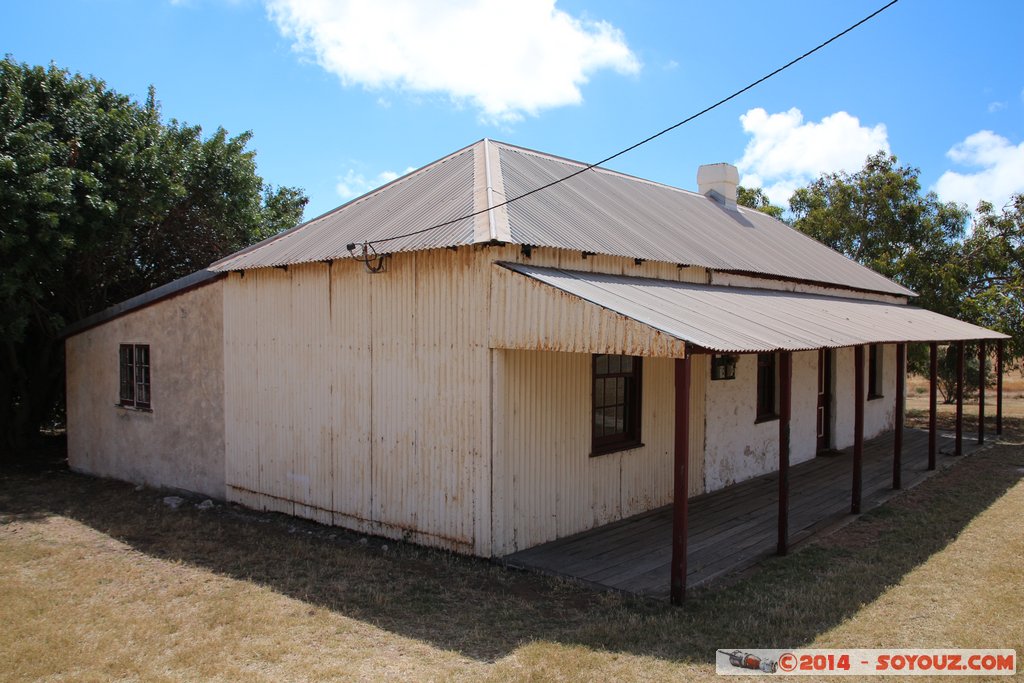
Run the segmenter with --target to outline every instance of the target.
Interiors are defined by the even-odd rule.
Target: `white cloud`
[[[786,206],[794,190],[809,183],[823,173],[844,171],[852,172],[861,168],[869,155],[879,150],[890,151],[885,124],[862,126],[858,118],[843,111],[824,117],[820,122],[805,122],[799,109],[793,108],[785,112],[769,114],[762,108],[754,108],[739,117],[744,130],[751,137],[737,166],[741,173],[741,184],[747,187],[761,187],[773,203]]]
[[[990,113],[994,113],[1005,109],[1007,105],[1006,102],[998,101],[994,101],[988,104],[987,111]]]
[[[360,85],[370,89],[395,89],[411,93],[443,93],[457,103],[470,103],[488,120],[510,122],[521,120],[524,114],[536,115],[541,109],[581,103],[581,88],[596,71],[608,68],[627,75],[638,72],[641,64],[627,45],[622,32],[609,23],[575,18],[555,7],[555,0],[461,0],[439,3],[416,0],[342,0],[267,0],[268,14],[299,51],[312,55],[319,65],[338,76],[344,85]]]
[[[414,170],[414,167],[408,167],[402,173],[386,170],[368,178],[362,173],[350,168],[343,177],[339,178],[335,189],[339,196],[345,200],[351,199],[366,193]]]
[[[951,170],[944,172],[933,188],[944,201],[964,202],[972,211],[980,200],[989,201],[998,208],[1002,207],[1014,193],[1024,192],[1024,142],[1015,146],[1007,139],[989,130],[983,130],[969,136],[952,147],[947,153],[947,157],[957,165],[981,169],[974,172],[961,173]]]

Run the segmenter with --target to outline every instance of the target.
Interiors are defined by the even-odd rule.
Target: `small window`
[[[868,362],[868,399],[877,399],[883,397],[882,390],[883,385],[882,370],[883,366],[882,361],[882,344],[871,344],[868,351],[869,355]]]
[[[148,410],[151,406],[150,367],[150,349],[148,344],[121,344],[119,352],[120,382],[120,405]]]
[[[592,373],[592,455],[599,455],[635,447],[640,445],[642,358],[628,356],[599,354],[593,356]]]
[[[777,353],[760,353],[757,357],[757,407],[756,422],[778,419],[778,390],[779,386],[777,357]]]

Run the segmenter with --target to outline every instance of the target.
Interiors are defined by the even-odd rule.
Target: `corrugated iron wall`
[[[674,359],[644,358],[641,448],[590,458],[590,406],[591,358],[590,354],[510,350],[495,353],[494,428],[493,552],[497,555],[507,554],[672,502],[674,425]],[[703,493],[704,401],[710,370],[707,356],[696,356],[693,363],[690,476],[690,495]]]
[[[683,343],[623,316],[618,315],[542,284],[525,279],[495,266],[492,270],[490,305],[490,344],[492,348],[567,351],[586,353],[622,353],[647,356],[680,357],[685,354]],[[546,248],[532,250],[529,257],[516,245],[488,250],[489,260],[612,274],[705,284],[709,276],[705,268],[683,267],[671,264],[592,254],[584,257],[581,252]]]
[[[492,348],[507,349],[547,350],[582,353],[615,353],[644,356],[681,357],[685,355],[685,343],[627,317],[501,267],[495,267],[492,276],[490,312],[490,344]]]
[[[258,508],[275,510],[371,532],[484,555],[489,554],[490,494],[487,405],[490,367],[484,316],[479,287],[486,267],[468,251],[439,250],[394,258],[385,274],[370,276],[357,263],[341,262],[231,274],[225,289],[225,375],[227,414],[227,482],[230,499]]]
[[[528,260],[517,247],[424,251],[392,257],[385,273],[369,275],[360,264],[342,261],[232,273],[225,282],[225,342],[226,471],[229,499],[260,509],[276,510],[360,530],[486,556],[499,553],[492,545],[492,530],[504,544],[503,529],[524,529],[524,518],[555,515],[512,544],[522,549],[527,535],[531,544],[670,502],[672,435],[671,358],[649,358],[645,373],[644,450],[589,459],[589,353],[554,354],[531,351],[516,355],[489,348],[490,298],[496,259],[531,263],[704,282],[704,270],[537,249]],[[703,420],[702,359],[695,358],[694,395],[693,493],[703,490]],[[532,311],[525,300],[503,307],[499,319],[523,327],[547,309]],[[567,338],[580,338],[577,322],[549,309]],[[510,507],[492,509],[492,488]],[[550,357],[570,358],[567,366],[551,366]],[[581,383],[586,392],[583,405],[574,399]],[[492,461],[502,466],[492,479]],[[509,369],[502,358],[517,359]]]
[[[501,268],[492,268],[490,323],[490,344],[497,349],[494,358],[493,553],[501,555],[671,503],[674,424],[673,356],[682,355],[682,345],[663,335],[651,335],[648,329],[629,320],[613,320],[608,312],[531,282]],[[642,436],[644,448],[590,458],[590,354],[596,352],[633,353],[645,357]],[[511,246],[490,250],[490,260],[697,283],[709,281],[706,269],[599,255],[584,256],[576,250],[533,249],[529,257],[518,247]],[[704,492],[705,396],[711,373],[708,356],[694,356],[691,393],[690,496]]]
[[[633,259],[597,254],[589,254],[585,257],[581,251],[562,249],[540,248],[532,249],[528,258],[520,247],[512,245],[496,249],[491,253],[491,260],[514,262],[547,267],[556,267],[570,270],[652,278],[708,285],[710,276],[706,268],[694,266],[683,266],[662,262],[642,260],[638,263]]]
[[[290,270],[263,269],[231,276],[225,288],[225,332],[226,470],[229,497],[246,505],[285,512],[330,523],[337,508],[334,499],[334,445],[338,407],[334,398],[339,356],[332,324],[329,269],[325,264]]]

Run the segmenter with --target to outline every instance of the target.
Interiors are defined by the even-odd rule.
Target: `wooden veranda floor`
[[[522,551],[501,558],[507,566],[574,578],[601,587],[668,600],[671,545],[672,505]],[[777,539],[778,473],[772,473],[689,500],[689,538],[687,584],[690,589],[727,573],[746,567],[775,552]],[[790,544],[797,543],[849,515],[852,477],[852,448],[790,467]],[[873,508],[891,496],[893,432],[864,442],[862,512]],[[927,431],[907,429],[904,433],[902,487],[913,487],[927,476]],[[939,433],[938,469],[953,463],[953,440]],[[977,445],[965,435],[962,449],[968,455]]]

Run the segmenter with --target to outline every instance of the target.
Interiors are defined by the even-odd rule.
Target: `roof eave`
[[[121,302],[66,326],[58,335],[58,339],[66,339],[125,315],[172,297],[177,296],[212,283],[226,277],[227,273],[205,270],[200,270]]]

